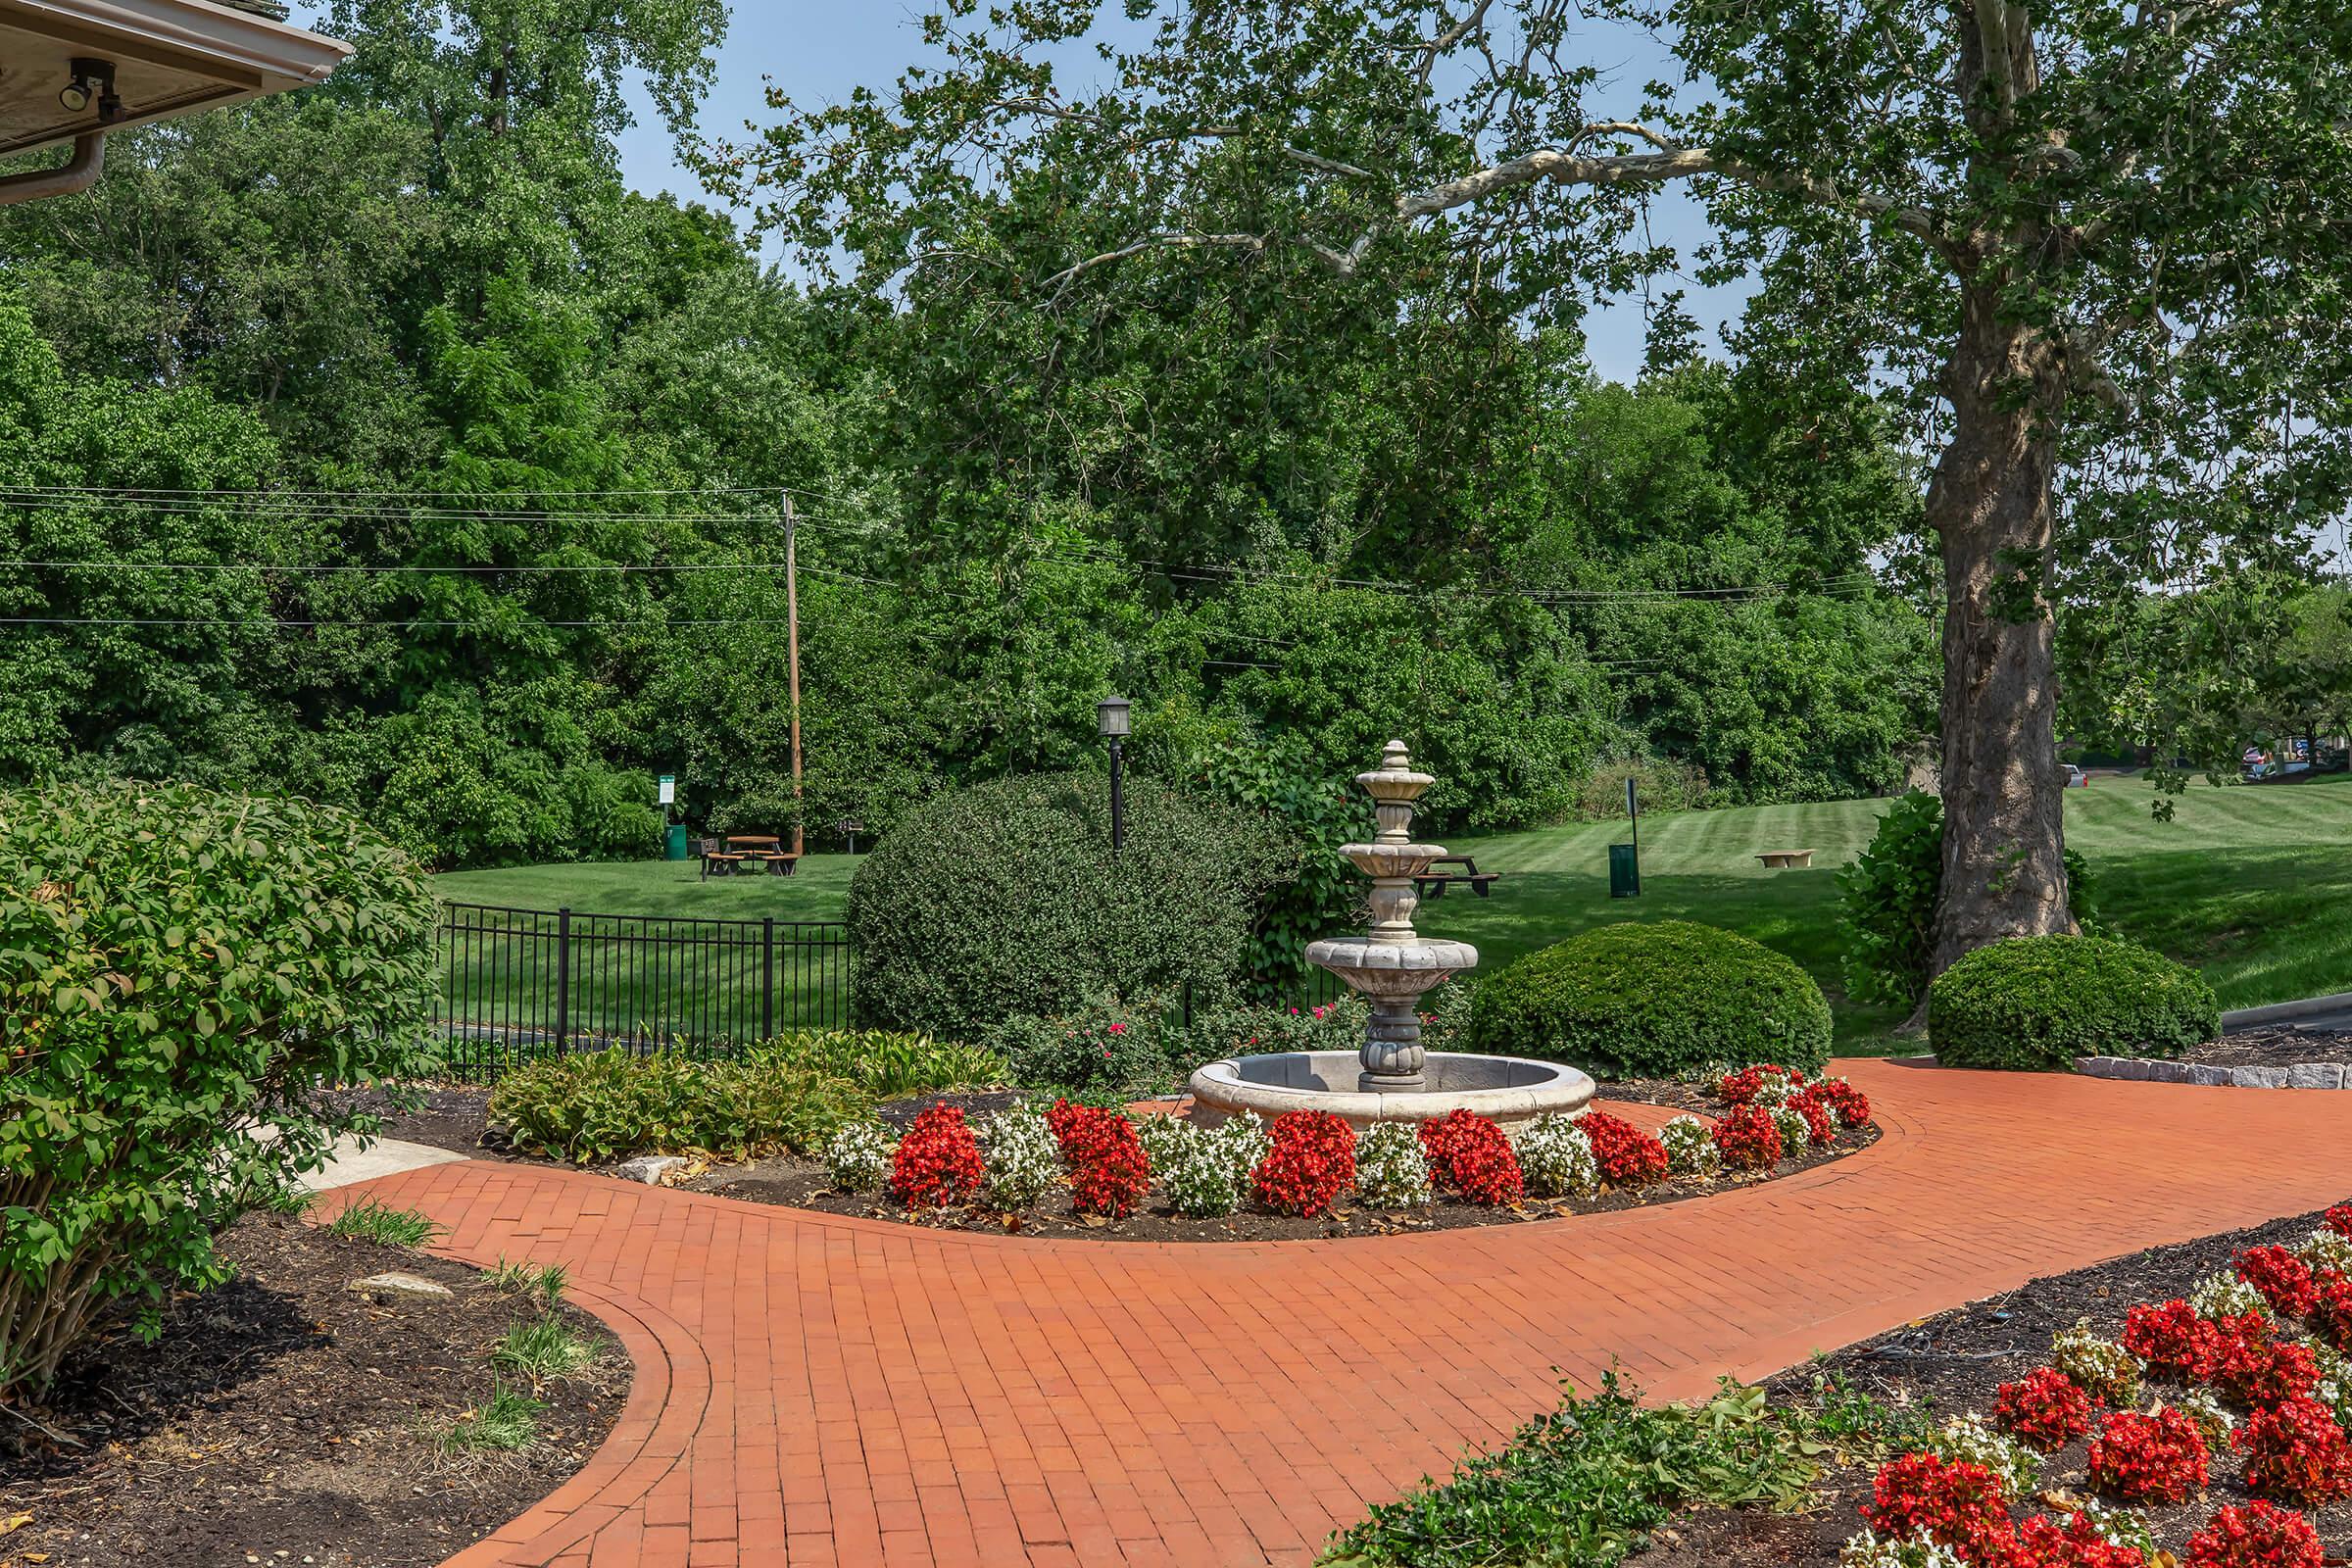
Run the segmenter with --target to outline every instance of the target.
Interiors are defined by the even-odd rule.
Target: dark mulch
[[[515,1157],[508,1148],[503,1132],[493,1133],[485,1144],[489,1088],[463,1084],[419,1084],[402,1086],[398,1097],[415,1108],[396,1107],[394,1097],[381,1090],[337,1091],[326,1098],[339,1108],[379,1117],[381,1136],[463,1153],[472,1157],[497,1159]]]
[[[2184,1051],[2178,1059],[2188,1062],[2215,1065],[2287,1066],[2302,1063],[2352,1063],[2352,1031],[2286,1024],[2247,1030]]]
[[[1886,1405],[1927,1407],[1935,1421],[1971,1409],[1990,1415],[1998,1386],[2044,1364],[2052,1337],[2085,1316],[2108,1338],[2118,1333],[2129,1305],[2183,1296],[2200,1277],[2228,1267],[2237,1250],[2259,1244],[2298,1242],[2321,1224],[2317,1213],[2143,1252],[2073,1273],[2047,1278],[1852,1347],[1769,1381],[1776,1403],[1795,1405],[1813,1398],[1816,1379],[1835,1374]],[[1841,1542],[1861,1528],[1858,1506],[1870,1498],[1874,1463],[1836,1464],[1825,1477],[1814,1510],[1795,1517],[1716,1509],[1686,1514],[1638,1560],[1646,1568],[1697,1568],[1729,1562],[1834,1568]],[[2211,1492],[2184,1507],[2143,1509],[2161,1544],[2175,1551],[2223,1505],[2247,1500],[2235,1455],[2216,1455]],[[2083,1446],[2076,1444],[2045,1461],[2039,1486],[2043,1494],[2087,1494]],[[2352,1546],[2352,1503],[2312,1514],[2334,1563]],[[2147,1393],[2159,1398],[2173,1390],[2151,1381]]]
[[[337,1238],[297,1220],[254,1215],[231,1227],[219,1244],[238,1274],[220,1289],[173,1300],[155,1344],[121,1332],[78,1354],[44,1403],[0,1418],[0,1522],[30,1516],[0,1541],[5,1561],[77,1565],[318,1564],[320,1568],[427,1568],[516,1516],[576,1471],[612,1427],[625,1393],[629,1363],[601,1324],[568,1306],[560,1310],[603,1350],[590,1376],[544,1388],[539,1443],[519,1453],[442,1461],[429,1437],[492,1392],[487,1350],[530,1307],[482,1286],[479,1271],[446,1259]],[[388,1270],[419,1275],[452,1287],[453,1298],[372,1300],[347,1289],[350,1282]],[[34,1419],[71,1443],[43,1435]]]

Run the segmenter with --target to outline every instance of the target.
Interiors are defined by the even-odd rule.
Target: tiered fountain
[[[1411,923],[1418,904],[1416,880],[1446,850],[1410,840],[1415,804],[1435,780],[1413,769],[1402,742],[1389,743],[1379,767],[1355,779],[1373,798],[1378,828],[1373,843],[1347,845],[1342,852],[1372,879],[1372,926],[1365,936],[1319,939],[1305,950],[1309,961],[1332,972],[1368,1002],[1372,1011],[1361,1052],[1284,1053],[1230,1058],[1205,1064],[1193,1075],[1190,1086],[1201,1114],[1220,1117],[1247,1108],[1270,1117],[1295,1109],[1330,1110],[1360,1126],[1383,1120],[1431,1121],[1462,1107],[1492,1118],[1509,1133],[1539,1113],[1579,1113],[1592,1098],[1594,1082],[1579,1069],[1545,1061],[1460,1053],[1426,1053],[1421,1043],[1420,998],[1449,977],[1476,966],[1478,952],[1467,943],[1421,937]]]

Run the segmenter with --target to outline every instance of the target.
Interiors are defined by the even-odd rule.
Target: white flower
[[[1949,1418],[1933,1441],[1934,1449],[1947,1459],[1982,1465],[2003,1480],[2011,1497],[2030,1494],[2039,1477],[2040,1461],[2037,1455],[1988,1425],[1981,1415],[1972,1412]]]
[[[1593,1197],[1600,1191],[1600,1174],[1588,1136],[1568,1115],[1549,1112],[1528,1121],[1514,1149],[1528,1192],[1537,1197]]]
[[[2229,1451],[2230,1435],[2234,1427],[2234,1419],[2211,1389],[2192,1388],[2171,1401],[2173,1407],[2187,1417],[2198,1427],[2211,1450],[2225,1452]]]
[[[1957,1553],[1923,1537],[1885,1541],[1866,1529],[1843,1544],[1839,1558],[1840,1568],[1968,1568]]]
[[[825,1146],[824,1158],[833,1187],[844,1193],[860,1193],[878,1190],[890,1172],[897,1143],[879,1121],[847,1123],[837,1131]]]
[[[2267,1301],[2255,1287],[2231,1274],[2216,1272],[2199,1281],[2187,1298],[2190,1307],[2199,1317],[2212,1321],[2253,1313],[2267,1319],[2270,1315]]]
[[[1769,1074],[1763,1077],[1753,1098],[1753,1102],[1769,1108],[1778,1108],[1799,1093],[1803,1087],[1802,1082],[1775,1074]]]
[[[1173,1161],[1183,1147],[1200,1135],[1200,1129],[1184,1117],[1165,1114],[1151,1114],[1134,1118],[1140,1142],[1146,1151],[1152,1171],[1157,1172]]]
[[[2294,1249],[2295,1254],[2312,1268],[2330,1267],[2352,1275],[2352,1239],[2330,1229],[2323,1228],[2315,1231]]]
[[[1269,1141],[1261,1118],[1246,1109],[1203,1133],[1171,1137],[1172,1152],[1161,1174],[1172,1202],[1179,1213],[1196,1218],[1223,1217],[1235,1213],[1249,1189],[1251,1173],[1264,1154]]]
[[[1264,1157],[1271,1144],[1264,1120],[1254,1111],[1246,1109],[1229,1117],[1212,1130],[1211,1136],[1224,1144],[1234,1159],[1242,1164],[1246,1172],[1253,1169]]]
[[[1771,1114],[1780,1133],[1786,1153],[1791,1157],[1799,1155],[1809,1148],[1811,1142],[1810,1127],[1802,1113],[1788,1104],[1771,1106]]]
[[[2150,1526],[2142,1515],[2134,1511],[2102,1503],[2094,1499],[2084,1499],[2078,1510],[2088,1522],[2093,1532],[2104,1542],[2139,1551],[2146,1561],[2155,1562],[2159,1548]]]
[[[1404,1208],[1428,1203],[1430,1200],[1430,1168],[1415,1126],[1404,1122],[1376,1122],[1357,1137],[1356,1153],[1356,1193],[1366,1204],[1384,1208]]]
[[[2072,1328],[2054,1337],[2050,1364],[2067,1375],[2086,1391],[2118,1407],[2132,1403],[2136,1396],[2145,1363],[2115,1342],[2098,1336],[2084,1317]]]
[[[1062,1179],[1058,1146],[1043,1113],[1016,1105],[991,1114],[983,1128],[984,1163],[982,1201],[995,1212],[1015,1213],[1031,1207]]]
[[[1667,1152],[1670,1173],[1685,1176],[1711,1176],[1720,1168],[1721,1156],[1708,1126],[1695,1116],[1682,1115],[1671,1119],[1657,1135]]]

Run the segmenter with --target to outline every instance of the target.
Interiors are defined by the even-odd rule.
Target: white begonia
[[[1151,1114],[1134,1117],[1138,1135],[1154,1174],[1173,1162],[1183,1148],[1200,1135],[1200,1129],[1183,1116],[1164,1114]]]
[[[2318,1373],[2312,1396],[2333,1410],[2340,1424],[2352,1423],[2352,1362],[2324,1342],[2306,1339],[2298,1342],[2313,1353]]]
[[[2104,1503],[2094,1499],[2083,1499],[2078,1510],[2089,1524],[2093,1533],[2106,1543],[2138,1551],[2149,1563],[2156,1561],[2159,1548],[2151,1528],[2145,1517],[2136,1511]]]
[[[1208,1135],[1228,1151],[1229,1157],[1241,1164],[1245,1172],[1252,1171],[1264,1157],[1270,1146],[1270,1138],[1263,1118],[1253,1111],[1245,1109],[1215,1126]]]
[[[1672,1119],[1661,1128],[1658,1136],[1667,1152],[1670,1173],[1683,1176],[1712,1176],[1720,1168],[1721,1154],[1706,1124],[1695,1116],[1682,1115]]]
[[[2235,1424],[2233,1417],[2213,1391],[2202,1387],[2189,1389],[2169,1403],[2193,1422],[2205,1439],[2209,1449],[2219,1452],[2229,1452],[2230,1436]]]
[[[1776,1109],[1800,1093],[1803,1087],[1802,1082],[1776,1074],[1766,1074],[1760,1082],[1752,1102]]]
[[[1062,1179],[1058,1145],[1043,1113],[1016,1105],[994,1113],[985,1122],[981,1137],[984,1151],[983,1203],[993,1211],[1015,1214],[1032,1206]]]
[[[1866,1529],[1843,1544],[1839,1558],[1840,1568],[1967,1568],[1966,1561],[1955,1552],[1923,1537],[1885,1539]]]
[[[1811,1145],[1810,1125],[1800,1111],[1785,1103],[1772,1106],[1770,1112],[1781,1136],[1786,1154],[1792,1157],[1802,1154]]]
[[[824,1160],[833,1186],[843,1193],[863,1193],[879,1189],[891,1171],[897,1142],[878,1120],[848,1123],[836,1131],[824,1148]]]
[[[1377,1122],[1358,1136],[1355,1152],[1357,1196],[1368,1205],[1385,1208],[1405,1208],[1429,1203],[1431,1197],[1430,1168],[1415,1126],[1404,1122]]]
[[[1570,1197],[1588,1198],[1597,1195],[1601,1184],[1600,1172],[1588,1136],[1571,1117],[1560,1113],[1548,1113],[1532,1118],[1522,1131],[1514,1149],[1527,1190],[1534,1196],[1547,1198]]]
[[[2201,1318],[2217,1322],[2224,1318],[2254,1314],[2269,1319],[2270,1307],[2258,1289],[2232,1274],[2217,1272],[2200,1280],[2192,1290],[2187,1299],[2192,1310]]]
[[[1971,1412],[1949,1418],[1932,1441],[1934,1449],[1947,1459],[1981,1465],[2002,1480],[2012,1497],[2030,1495],[2038,1478],[2041,1464],[2037,1454],[1991,1427],[1981,1415]]]
[[[2322,1228],[2314,1231],[2292,1250],[2300,1259],[2313,1268],[2329,1267],[2352,1275],[2352,1239],[2330,1229]]]
[[[2050,1364],[2074,1380],[2083,1390],[2118,1407],[2131,1405],[2136,1398],[2145,1364],[2117,1342],[2099,1336],[2086,1317],[2053,1338]]]
[[[1163,1184],[1177,1212],[1190,1218],[1216,1218],[1231,1215],[1239,1208],[1258,1157],[1254,1151],[1262,1138],[1229,1134],[1230,1122],[1181,1144],[1164,1172]]]

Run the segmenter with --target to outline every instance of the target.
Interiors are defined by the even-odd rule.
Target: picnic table
[[[1448,887],[1459,884],[1468,886],[1475,895],[1482,898],[1490,896],[1492,886],[1499,877],[1500,873],[1482,873],[1477,870],[1474,858],[1467,856],[1446,856],[1433,858],[1431,866],[1451,864],[1463,867],[1460,873],[1426,871],[1414,877],[1417,896],[1428,902],[1435,902],[1443,897]]]
[[[1756,856],[1766,868],[1780,869],[1788,868],[1806,868],[1810,866],[1813,853],[1812,849],[1761,852]]]
[[[738,834],[719,839],[705,839],[699,846],[703,878],[738,874],[747,866],[764,866],[771,874],[789,876],[795,872],[798,857],[782,848],[782,839],[776,835]]]

